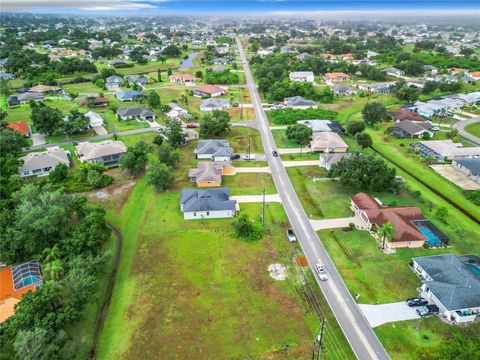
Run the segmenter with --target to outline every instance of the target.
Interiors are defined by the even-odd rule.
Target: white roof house
[[[313,83],[314,81],[314,73],[311,71],[300,71],[298,72],[291,72],[289,75],[289,77],[290,81],[299,82],[308,82]]]
[[[103,119],[100,114],[92,111],[90,111],[85,114],[85,115],[89,120],[89,125],[91,128],[98,127],[103,125]]]
[[[45,176],[49,174],[57,165],[62,164],[69,166],[70,164],[67,152],[63,149],[57,146],[49,148],[44,152],[36,152],[30,153],[20,158],[23,162],[23,164],[19,169],[19,173],[21,177],[34,176]]]
[[[222,110],[227,108],[231,108],[229,99],[219,99],[209,98],[202,101],[200,107],[200,111],[205,111]]]
[[[422,156],[431,156],[437,158],[438,160],[442,160],[446,159],[451,160],[457,159],[466,158],[480,157],[480,147],[463,147],[463,144],[459,143],[455,143],[451,140],[431,140],[429,141],[422,141],[411,144],[411,147],[418,150]]]
[[[75,150],[81,162],[90,162],[101,163],[106,166],[112,166],[117,165],[122,154],[124,154],[127,150],[127,148],[122,141],[117,141],[107,140],[107,141],[92,143],[94,142],[82,142],[77,145]]]

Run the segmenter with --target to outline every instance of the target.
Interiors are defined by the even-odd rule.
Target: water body
[[[190,53],[187,58],[183,59],[182,60],[179,69],[183,69],[192,68],[194,67],[193,59],[197,56],[199,52],[197,51]]]

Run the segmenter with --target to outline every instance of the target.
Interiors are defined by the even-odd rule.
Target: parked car
[[[410,298],[406,300],[406,304],[410,307],[415,307],[424,306],[428,304],[428,302],[426,299],[419,297],[421,298]]]
[[[235,155],[231,156],[231,160],[236,160],[240,159],[240,155],[238,154],[233,154]]]
[[[243,159],[246,160],[254,160],[256,159],[256,155],[254,154],[245,154],[244,156],[243,154]]]
[[[188,128],[197,128],[200,126],[196,123],[189,123],[185,126]]]
[[[328,279],[328,277],[327,273],[325,269],[322,265],[318,264],[316,266],[316,271],[320,279],[320,280],[324,281]]]
[[[293,230],[292,229],[288,229],[287,232],[287,236],[289,241],[291,242],[295,242],[297,240],[296,237],[296,236]]]
[[[425,305],[427,306],[422,306],[417,308],[416,310],[418,314],[422,317],[437,315],[439,314],[439,308],[435,305]]]
[[[440,131],[440,128],[436,126],[435,126],[430,129],[433,131]]]
[[[232,106],[235,107],[239,107],[239,103],[233,103]]]
[[[273,158],[274,157],[278,157],[278,152],[274,150],[275,151],[272,151]]]

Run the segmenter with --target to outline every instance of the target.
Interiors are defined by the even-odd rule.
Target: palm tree
[[[44,265],[43,269],[43,273],[44,273],[47,280],[55,281],[58,280],[63,271],[64,270],[61,261],[58,259],[56,259]]]
[[[385,248],[385,244],[386,240],[391,241],[394,235],[395,231],[395,230],[392,223],[388,222],[386,222],[380,227],[378,233],[380,237],[381,235],[382,241],[382,250],[386,249]]]
[[[51,262],[55,260],[59,259],[59,249],[57,245],[55,245],[51,248],[48,248],[44,249],[43,253],[44,255],[44,262],[47,263]]]

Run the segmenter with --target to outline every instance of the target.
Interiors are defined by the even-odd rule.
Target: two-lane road
[[[326,299],[354,352],[358,359],[364,360],[379,359],[389,359],[388,355],[352,297],[315,231],[312,227],[298,198],[282,163],[279,157],[273,157],[272,152],[276,148],[257,89],[239,38],[237,38],[237,43],[246,78],[247,84],[255,111],[257,126],[261,134],[266,156],[274,181],[288,217],[312,270],[316,263],[324,265],[329,275],[328,281],[320,281],[317,276],[317,281]]]

